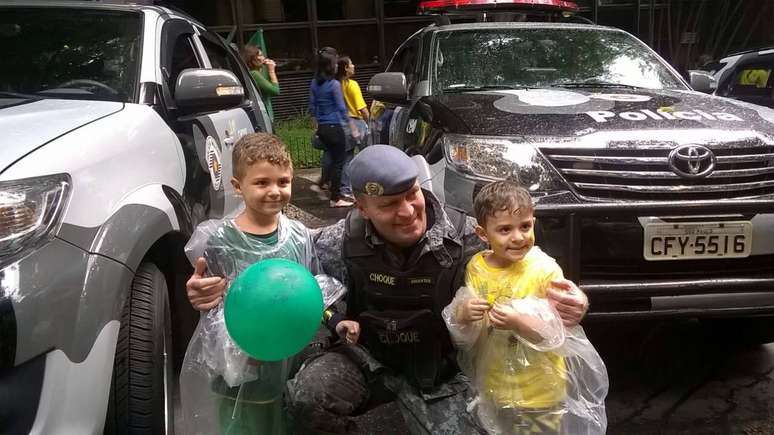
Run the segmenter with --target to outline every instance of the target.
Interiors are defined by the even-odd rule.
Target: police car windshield
[[[433,54],[433,89],[436,94],[467,88],[492,88],[496,87],[533,88],[562,86],[573,87],[615,86],[657,89],[671,88],[686,89],[679,79],[639,41],[622,32],[588,28],[513,28],[503,27],[440,31],[435,40]]]
[[[50,7],[8,8],[0,7],[0,57],[3,65],[0,69],[0,92],[28,95],[38,98],[56,98],[132,102],[135,96],[140,51],[142,16],[140,12]]]

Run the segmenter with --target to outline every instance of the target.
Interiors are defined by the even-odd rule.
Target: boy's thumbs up
[[[218,305],[222,299],[222,296],[225,290],[225,279],[218,277],[204,277],[207,267],[205,259],[201,257],[196,260],[194,272],[187,282],[186,287],[188,298],[194,308],[201,311],[208,310]]]
[[[195,269],[192,278],[202,278],[205,271],[206,271],[207,265],[205,260],[203,257],[199,257],[196,261],[195,265]]]

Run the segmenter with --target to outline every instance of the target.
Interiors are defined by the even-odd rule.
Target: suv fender
[[[178,211],[171,202],[169,196],[177,196],[176,201],[182,203],[179,195],[170,188],[165,188],[161,185],[156,184],[145,186],[132,193],[122,201],[122,204],[103,225],[95,229],[96,233],[91,239],[90,252],[106,256],[124,264],[134,272],[153,244],[168,233],[181,230],[181,222],[186,228],[182,229],[184,233],[191,234],[190,222],[184,217],[178,217],[177,212],[184,213],[183,209]],[[136,231],[126,231],[127,228],[134,228]]]

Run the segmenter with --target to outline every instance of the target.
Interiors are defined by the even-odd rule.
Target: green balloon
[[[301,264],[286,259],[274,258],[260,261],[247,268],[232,283],[225,297],[224,313],[227,330],[233,341],[244,351],[257,360],[266,361],[279,361],[297,353],[313,339],[320,325],[323,309],[322,293],[318,284],[313,275]]]

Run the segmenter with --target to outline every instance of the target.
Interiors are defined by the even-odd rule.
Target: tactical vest
[[[463,284],[465,262],[463,245],[444,238],[444,245],[452,260],[450,267],[443,267],[429,250],[414,263],[403,269],[389,263],[385,245],[369,246],[365,238],[366,221],[354,209],[347,217],[343,247],[343,256],[348,269],[349,287],[347,302],[348,317],[359,321],[361,325],[360,343],[378,360],[391,369],[403,374],[410,381],[422,390],[429,390],[451,376],[457,371],[453,347],[441,313],[444,307],[450,303],[457,289]],[[464,230],[466,216],[458,210],[447,207],[446,213],[460,235]]]

